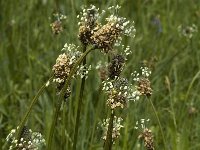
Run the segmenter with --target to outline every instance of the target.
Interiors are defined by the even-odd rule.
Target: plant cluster
[[[45,144],[45,142],[41,135],[33,132],[26,127],[26,122],[32,109],[38,98],[44,90],[52,82],[56,84],[58,96],[58,100],[56,104],[51,127],[47,143],[47,149],[51,149],[52,141],[61,106],[64,101],[69,97],[72,91],[71,88],[71,81],[81,76],[81,85],[79,102],[76,119],[73,145],[73,149],[76,149],[76,145],[80,116],[81,106],[86,78],[91,66],[87,66],[86,57],[89,53],[97,49],[101,51],[104,55],[104,57],[108,57],[110,61],[107,62],[107,66],[102,66],[98,67],[103,86],[102,89],[105,93],[107,97],[106,103],[110,111],[110,118],[105,119],[102,124],[103,132],[102,138],[104,141],[104,149],[107,150],[111,149],[116,140],[120,137],[120,131],[123,127],[122,123],[123,119],[119,112],[123,112],[123,109],[128,108],[128,103],[131,101],[135,102],[139,100],[141,96],[145,96],[149,98],[152,94],[152,90],[149,78],[151,71],[146,67],[142,67],[140,72],[135,71],[131,73],[132,79],[128,80],[123,74],[123,70],[126,66],[126,62],[128,59],[128,55],[132,53],[130,46],[125,47],[122,43],[124,35],[133,38],[134,38],[135,34],[134,22],[129,21],[127,18],[121,17],[119,15],[120,6],[112,7],[114,6],[108,8],[108,13],[104,10],[101,11],[93,5],[88,8],[83,8],[83,11],[76,17],[81,20],[78,24],[79,28],[78,38],[82,44],[82,51],[79,50],[79,47],[74,44],[65,44],[61,54],[57,58],[55,63],[52,68],[52,77],[41,88],[33,99],[31,104],[27,112],[21,122],[17,130],[12,130],[7,139],[11,144],[10,149],[14,147],[18,149],[39,149],[41,144]],[[145,128],[139,136],[139,138],[144,140],[145,146],[148,150],[154,150],[153,142],[153,138],[151,130]],[[63,31],[61,20],[66,18],[58,15],[58,20],[57,20],[51,24],[52,30],[54,34],[58,34]],[[117,49],[121,49],[121,51],[117,51]]]

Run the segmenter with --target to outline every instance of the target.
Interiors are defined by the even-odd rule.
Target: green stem
[[[162,127],[160,121],[160,120],[157,113],[153,103],[150,97],[149,100],[151,104],[153,110],[156,117],[157,121],[158,122],[161,133],[161,135],[162,137],[165,150],[167,149],[166,145],[166,141],[163,133]]]
[[[98,90],[98,94],[96,100],[95,98],[95,102],[98,104],[95,104],[94,109],[95,107],[95,117],[96,115],[94,122],[92,131],[91,135],[90,146],[90,150],[94,149],[93,148],[92,145],[94,138],[94,134],[96,129],[96,125],[98,120],[99,113],[101,112],[102,104],[103,101],[101,101],[99,100],[101,95],[102,91],[103,84],[100,84],[100,86]]]
[[[65,120],[66,116],[65,118],[66,114],[66,107],[65,109],[66,104],[65,106],[66,103],[64,103],[63,106],[62,119],[62,135],[61,142],[62,140],[61,145],[63,149],[63,150],[67,148],[65,148],[66,144],[65,132],[65,128],[66,130],[65,124],[66,126],[65,122],[67,122]]]
[[[104,150],[111,150],[112,148],[112,143],[113,145],[112,139],[113,125],[114,116],[114,112],[112,110],[109,122],[108,131],[107,130],[106,140],[104,144]]]
[[[30,105],[21,122],[20,121],[19,127],[17,131],[17,139],[19,140],[20,139],[22,130],[30,114],[32,109],[39,97],[43,92],[44,90],[47,86],[46,84],[48,84],[46,83],[44,84],[43,84],[41,88],[39,90],[36,95],[32,100]],[[51,82],[53,78],[53,76],[47,81],[50,82]]]
[[[70,73],[67,79],[66,80],[65,84],[60,93],[57,104],[56,103],[56,107],[54,113],[53,120],[51,126],[49,135],[48,140],[47,150],[51,150],[52,141],[53,135],[55,128],[56,123],[58,116],[59,112],[62,102],[63,96],[64,98],[65,91],[66,91],[68,86],[69,86],[70,81],[72,77],[75,73],[77,71],[78,67],[89,52],[95,49],[95,47],[93,47],[85,51],[82,55],[77,61],[74,65],[74,66],[70,72]]]
[[[80,114],[82,106],[83,95],[84,91],[85,83],[85,78],[86,80],[85,75],[82,79],[81,84],[79,98],[77,112],[76,119],[75,128],[74,139],[73,146],[73,150],[76,150],[77,139],[78,135],[78,131],[80,120]],[[87,65],[86,64],[86,56],[83,60],[83,66]],[[83,54],[86,50],[86,47],[84,44],[83,49]]]

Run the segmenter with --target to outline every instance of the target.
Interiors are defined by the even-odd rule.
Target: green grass
[[[143,60],[149,60],[154,57],[157,59],[151,78],[153,90],[152,100],[161,122],[168,149],[177,150],[195,150],[200,149],[200,127],[199,123],[200,97],[199,93],[200,91],[200,40],[199,32],[196,33],[190,41],[179,35],[177,28],[181,24],[186,25],[190,25],[194,24],[200,28],[200,0],[169,0],[165,1],[153,0],[124,0],[104,2],[96,0],[73,1],[53,0],[46,1],[34,0],[27,1],[23,0],[14,1],[8,0],[1,0],[0,5],[0,82],[1,87],[0,94],[0,147],[5,143],[5,139],[10,130],[14,128],[19,124],[31,101],[37,91],[46,81],[50,76],[52,67],[63,46],[66,42],[81,45],[77,38],[78,28],[76,16],[81,9],[81,5],[86,5],[93,4],[102,9],[106,9],[112,5],[118,4],[122,6],[120,15],[135,21],[136,35],[135,39],[125,38],[124,43],[130,45],[133,52],[129,59],[123,74],[130,79],[130,73],[142,66]],[[77,146],[77,149],[102,149],[101,131],[97,130],[98,122],[100,122],[109,115],[105,103],[105,96],[100,89],[100,80],[97,71],[92,70],[85,84],[85,90],[83,101]],[[115,149],[131,150],[136,149],[143,149],[138,140],[138,131],[134,129],[135,122],[142,118],[150,118],[150,122],[147,126],[152,129],[156,149],[163,149],[164,147],[161,134],[158,123],[150,104],[145,98],[137,102],[130,102],[128,108],[123,112],[124,126],[119,139],[112,148]],[[53,149],[72,149],[73,137],[78,101],[78,95],[80,87],[80,79],[73,82],[72,96],[63,106],[54,136],[53,143]],[[42,95],[34,108],[28,121],[28,126],[34,131],[40,131],[47,141],[53,114],[54,105],[58,99],[56,95],[55,87],[51,85]],[[53,13],[58,11],[67,16],[67,19],[64,24],[64,32],[56,36],[52,34],[50,25],[53,20]],[[95,64],[100,60],[105,60],[105,55],[97,51],[89,54],[86,61],[90,64]],[[158,32],[158,27],[152,23],[152,18],[159,16],[162,29],[161,33]],[[189,115],[188,111],[191,106],[195,107],[199,111],[193,115]],[[169,84],[166,84],[166,76],[169,80]]]

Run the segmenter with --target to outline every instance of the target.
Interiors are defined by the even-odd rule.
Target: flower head
[[[193,37],[194,33],[198,32],[198,29],[196,25],[194,24],[190,25],[192,26],[184,26],[182,25],[178,26],[178,30],[180,34],[189,39],[191,39]]]
[[[133,79],[136,83],[135,87],[137,95],[136,93],[136,95],[138,98],[139,100],[139,96],[143,95],[147,96],[151,96],[152,95],[152,91],[153,91],[151,87],[151,83],[150,83],[149,79],[148,79],[151,74],[151,72],[148,67],[143,67],[139,68],[141,69],[141,74],[135,71],[135,72],[131,74],[133,77]]]
[[[131,22],[125,18],[121,17],[120,17],[116,14],[118,11],[120,7],[118,6],[114,7],[110,7],[109,10],[115,9],[114,10],[108,18],[106,18],[106,24],[100,27],[91,37],[92,44],[96,46],[97,48],[101,49],[102,52],[107,53],[111,50],[112,50],[115,45],[119,45],[115,43],[121,41],[121,35],[123,34],[129,36],[133,36],[134,38],[135,33],[135,29],[133,24],[129,23]]]
[[[129,91],[128,86],[128,81],[124,78],[117,78],[114,80],[110,80],[112,81],[107,80],[107,82],[103,82],[103,90],[105,90],[108,96],[107,103],[108,106],[112,109],[114,109],[118,107],[123,108],[126,106],[127,103],[128,89]]]
[[[65,82],[65,81],[69,75],[72,68],[73,68],[74,64],[79,57],[80,57],[81,54],[82,53],[77,50],[79,48],[72,44],[65,44],[63,49],[61,50],[66,52],[62,53],[64,54],[60,54],[56,60],[56,64],[54,65],[52,69],[54,76],[53,82],[57,83],[57,88],[59,92],[63,87]],[[69,88],[68,88],[67,92],[66,90],[65,98],[69,97],[69,96],[71,92]]]
[[[58,20],[55,21],[50,25],[52,29],[52,31],[54,34],[58,34],[62,32],[63,31],[62,22]]]
[[[150,82],[148,78],[140,78],[138,82],[138,85],[136,86],[138,91],[139,91],[141,95],[151,96],[152,95],[152,91]]]
[[[154,150],[155,148],[154,149],[154,144],[152,132],[150,129],[146,128],[145,128],[141,134],[140,134],[138,138],[144,141],[144,145],[147,150]]]
[[[70,72],[70,70],[72,66],[72,64],[70,64],[70,56],[65,53],[61,54],[60,54],[56,60],[56,64],[54,65],[52,70],[53,70],[55,78],[54,81],[58,83],[60,83],[60,84],[65,82],[65,80],[69,74]]]
[[[114,45],[116,42],[116,41],[120,39],[120,35],[123,33],[127,33],[127,34],[132,31],[125,30],[126,26],[130,23],[126,19],[122,17],[119,17],[112,15],[108,18],[107,19],[107,23],[100,28],[97,32],[95,32],[91,38],[93,43],[97,48],[102,49],[103,52],[107,53],[111,50],[112,50]]]
[[[95,31],[97,31],[99,27],[97,20],[99,15],[98,10],[94,5],[92,5],[87,9],[84,8],[82,13],[80,14],[82,15],[78,15],[77,18],[80,18],[81,21],[79,23],[79,32],[78,37],[81,42],[85,45],[87,45],[91,43],[91,37]]]
[[[114,117],[113,124],[112,137],[113,143],[118,137],[119,139],[120,133],[120,129],[123,128],[123,124],[122,126],[121,123],[123,119],[120,117],[119,118],[115,116]],[[102,126],[103,130],[103,135],[102,139],[105,140],[106,140],[108,129],[110,118],[109,119],[105,119],[103,122]]]
[[[44,148],[45,144],[45,140],[41,134],[42,133],[36,132],[34,132],[26,126],[25,126],[22,131],[22,133],[20,139],[21,140],[17,140],[15,137],[16,131],[17,131],[16,129],[12,129],[10,133],[9,134],[6,139],[10,144],[9,150],[38,150]]]
[[[110,79],[116,79],[114,78],[119,77],[120,73],[121,73],[125,62],[125,58],[121,55],[115,55],[112,59],[110,65],[108,67],[108,71],[109,75],[108,75]]]
[[[59,34],[64,31],[63,30],[62,20],[66,19],[66,16],[65,16],[61,14],[54,14],[54,17],[56,17],[56,20],[52,23],[50,25],[52,29],[52,32],[55,34]]]

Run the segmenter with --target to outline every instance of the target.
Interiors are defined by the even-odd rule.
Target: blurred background
[[[130,73],[144,65],[149,66],[152,70],[151,80],[153,91],[152,99],[161,122],[168,149],[175,150],[195,150],[200,149],[200,118],[199,114],[200,98],[200,40],[200,36],[197,30],[200,24],[200,0],[194,0],[112,0],[108,1],[96,0],[85,0],[81,1],[65,0],[0,0],[0,84],[1,88],[0,93],[0,146],[4,145],[6,137],[12,128],[16,128],[19,124],[33,97],[42,84],[44,84],[50,76],[52,68],[65,43],[73,43],[77,45],[82,45],[77,38],[78,30],[78,21],[77,16],[81,10],[81,6],[93,4],[101,9],[106,10],[109,6],[121,5],[120,15],[135,22],[136,36],[134,39],[125,37],[123,41],[125,45],[130,45],[132,52],[127,62],[123,75],[130,79]],[[100,89],[100,81],[97,69],[92,69],[86,82],[86,85],[80,123],[77,149],[84,150],[102,149],[101,131],[98,127],[100,122],[107,117],[107,109],[105,103],[105,96]],[[122,114],[124,128],[121,131],[120,137],[116,142],[112,149],[127,150],[144,149],[141,142],[138,139],[139,132],[134,129],[136,121],[145,118],[151,119],[147,126],[151,129],[154,136],[154,141],[156,149],[163,149],[163,143],[162,138],[157,121],[149,102],[144,98],[137,102],[130,102],[128,108],[125,109]],[[80,79],[73,82],[72,96],[68,102],[62,107],[60,116],[66,116],[59,118],[53,142],[54,149],[71,149],[73,142],[73,137]],[[41,132],[47,140],[47,138],[51,124],[54,105],[57,99],[55,86],[51,85],[44,92],[35,106],[28,121],[28,127],[35,131]],[[51,28],[50,24],[56,20],[53,14],[60,13],[68,17],[62,22],[63,28],[63,32],[57,35],[53,34]],[[97,51],[88,56],[88,64],[97,64],[98,61],[105,59],[105,55]]]

